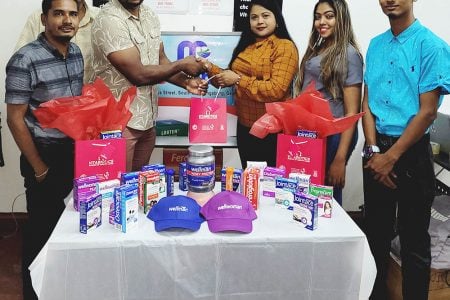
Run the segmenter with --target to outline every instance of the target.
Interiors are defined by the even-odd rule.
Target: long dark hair
[[[343,97],[342,93],[344,85],[345,77],[347,73],[347,49],[348,45],[352,45],[362,59],[362,56],[360,52],[354,36],[348,5],[345,0],[319,0],[314,7],[313,14],[313,19],[310,36],[309,43],[300,65],[299,75],[295,84],[295,89],[296,93],[300,92],[303,85],[305,66],[307,61],[318,54],[320,49],[316,44],[320,36],[314,25],[315,20],[314,17],[319,4],[326,3],[332,7],[335,13],[336,21],[334,32],[331,38],[331,42],[324,52],[321,62],[321,76],[324,86],[334,99]]]
[[[250,28],[250,22],[249,17],[251,9],[255,5],[259,5],[269,10],[274,14],[276,21],[277,26],[274,32],[275,36],[282,39],[287,39],[293,41],[287,29],[285,21],[282,12],[281,8],[277,0],[252,0],[251,4],[249,5],[246,25],[243,30],[239,41],[233,52],[229,65],[230,69],[233,62],[239,54],[243,51],[250,45],[256,42],[256,37]]]

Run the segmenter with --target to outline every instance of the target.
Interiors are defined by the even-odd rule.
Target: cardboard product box
[[[173,168],[175,172],[174,179],[175,181],[179,181],[179,164],[182,162],[186,162],[187,157],[189,152],[187,148],[163,148],[163,163],[166,167],[166,169]],[[213,153],[215,157],[215,181],[221,181],[221,171],[223,167],[223,149],[219,148],[214,148]]]
[[[450,270],[445,270],[431,269],[430,280],[429,293],[428,300],[446,300],[450,299],[450,285],[447,284],[450,283]],[[389,259],[387,279],[387,286],[388,290],[389,300],[402,300],[402,279],[400,261],[391,254],[391,256]]]
[[[168,120],[160,120],[156,121],[156,135],[159,136],[188,136],[188,132],[189,126],[188,124],[177,120],[170,119]]]

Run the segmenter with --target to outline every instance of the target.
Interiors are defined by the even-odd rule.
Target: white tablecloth
[[[168,300],[183,299],[309,299],[313,300],[328,299],[340,300],[367,299],[370,294],[376,274],[376,267],[364,234],[339,205],[334,206],[332,219],[319,218],[318,229],[313,232],[303,228],[292,219],[292,212],[275,207],[273,201],[263,198],[257,211],[258,218],[254,222],[253,232],[249,234],[231,233],[212,234],[204,222],[198,232],[179,230],[155,232],[153,222],[140,213],[139,226],[134,232],[122,233],[112,228],[104,214],[103,225],[87,235],[79,233],[79,215],[69,203],[46,245],[30,267],[34,288],[41,299],[140,299],[164,299]]]

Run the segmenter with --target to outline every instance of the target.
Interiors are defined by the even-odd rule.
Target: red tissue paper
[[[275,133],[282,132],[288,135],[296,135],[297,130],[304,129],[318,132],[319,139],[331,135],[343,132],[349,128],[361,118],[364,114],[363,112],[350,116],[338,118],[334,118],[329,105],[328,100],[322,98],[321,93],[314,89],[314,83],[311,83],[302,93],[295,98],[281,102],[265,103],[267,113],[255,122],[249,132],[256,137],[262,138],[266,137],[269,133]]]
[[[94,83],[84,85],[82,91],[82,96],[66,97],[51,100],[40,105],[34,112],[34,114],[43,128],[57,128],[68,136],[75,140],[87,140],[98,139],[101,131],[116,130],[123,130],[133,114],[129,110],[130,105],[136,96],[137,90],[135,86],[131,87],[121,95],[120,100],[116,100],[111,92],[101,79],[96,79]]]

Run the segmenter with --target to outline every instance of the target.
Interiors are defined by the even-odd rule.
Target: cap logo
[[[169,210],[170,211],[176,211],[187,212],[189,211],[187,207],[185,206],[177,206],[173,207],[169,207],[168,211]]]
[[[242,205],[233,205],[223,204],[223,205],[218,207],[217,209],[219,210],[232,209],[242,210]]]

